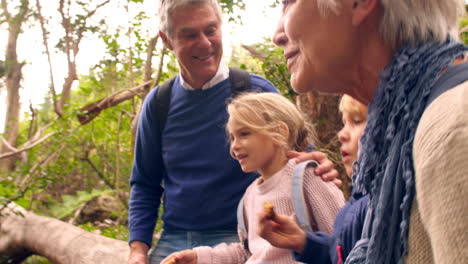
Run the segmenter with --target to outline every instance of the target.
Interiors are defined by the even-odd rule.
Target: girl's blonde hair
[[[230,116],[229,119],[233,119],[245,126],[257,132],[271,137],[275,143],[287,150],[301,151],[305,151],[314,138],[313,130],[293,103],[285,97],[275,93],[244,93],[233,99],[228,105],[227,110]],[[285,124],[289,133],[285,133],[284,128]]]
[[[340,102],[339,107],[339,111],[342,113],[346,112],[352,115],[357,115],[363,117],[367,119],[368,107],[352,97],[348,95],[343,95]]]

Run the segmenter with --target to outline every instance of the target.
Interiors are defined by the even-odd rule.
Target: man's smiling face
[[[166,43],[169,49],[173,51],[179,63],[181,69],[181,73],[185,81],[195,88],[199,88],[213,77],[217,72],[222,56],[222,43],[221,24],[213,8],[207,4],[203,4],[177,8],[171,16],[173,27],[166,39]]]

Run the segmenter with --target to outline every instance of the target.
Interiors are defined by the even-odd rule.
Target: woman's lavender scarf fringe
[[[366,263],[403,263],[408,249],[408,235],[411,207],[415,193],[415,173],[413,163],[413,143],[417,126],[426,106],[427,101],[435,81],[440,72],[456,58],[461,56],[468,49],[460,43],[449,40],[442,44],[432,43],[417,47],[403,47],[396,53],[391,62],[382,72],[380,76],[380,81],[372,102],[369,106],[369,114],[367,126],[360,142],[360,156],[354,180],[354,192],[369,193],[371,197],[370,206],[373,213],[372,227],[367,254]]]

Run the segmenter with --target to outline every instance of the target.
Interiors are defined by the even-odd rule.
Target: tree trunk
[[[107,0],[97,5],[94,9],[89,11],[86,15],[74,18],[70,14],[70,10],[72,7],[70,1],[60,0],[59,3],[59,12],[61,15],[62,21],[62,25],[66,34],[63,39],[65,52],[67,59],[68,74],[64,82],[62,89],[62,93],[57,108],[60,117],[64,112],[64,110],[69,103],[72,95],[71,90],[74,81],[78,80],[76,60],[80,49],[80,44],[84,33],[90,29],[87,25],[88,20],[95,14],[98,9],[110,2],[110,0]],[[80,5],[85,5],[87,4],[81,1]]]
[[[20,105],[20,98],[19,93],[21,76],[22,76],[21,72],[22,64],[15,63],[12,67],[11,72],[8,73],[6,82],[7,90],[7,110],[6,114],[4,132],[4,136],[8,143],[13,147],[17,147],[17,142],[19,131]],[[0,165],[3,170],[8,171],[13,171],[15,167],[15,162],[19,159],[18,155],[0,161]],[[12,150],[3,143],[0,153],[10,152]]]
[[[341,116],[338,107],[340,96],[336,95],[327,95],[314,92],[309,92],[299,96],[298,105],[301,111],[305,113],[310,122],[314,124],[318,139],[317,145],[322,148],[326,148],[330,147],[335,150],[336,146],[335,141],[337,133],[341,128]]]
[[[8,13],[6,1],[1,3],[4,10],[4,15],[7,19],[8,23],[8,41],[6,50],[5,63],[6,82],[7,92],[7,111],[5,121],[4,136],[11,147],[16,147],[19,131],[20,105],[20,95],[19,97],[20,82],[22,78],[22,73],[21,71],[24,64],[18,62],[17,51],[17,45],[18,37],[21,31],[21,26],[26,19],[26,15],[28,8],[28,0],[22,2],[18,14],[13,17]],[[18,159],[18,155],[13,157],[0,161],[0,170],[12,171],[15,167],[15,163]],[[0,153],[9,152],[12,150],[4,144],[2,144],[0,148]]]
[[[116,264],[123,263],[127,263],[128,259],[129,249],[127,242],[109,238],[88,232],[70,224],[65,223],[56,219],[36,215],[23,209],[14,203],[10,203],[7,208],[3,209],[0,213],[0,255],[6,256],[18,263],[31,255],[39,255],[44,257],[56,264],[85,264],[108,263]]]
[[[342,189],[346,197],[349,197],[351,188],[351,183],[344,170],[339,151],[341,145],[337,137],[337,133],[342,127],[341,115],[338,108],[339,103],[341,96],[337,95],[327,95],[316,92],[309,92],[298,96],[297,103],[300,109],[306,116],[309,122],[313,123],[317,136],[317,142],[315,142],[316,147],[321,151],[326,153],[331,161],[332,160],[340,174],[340,178],[343,183]]]

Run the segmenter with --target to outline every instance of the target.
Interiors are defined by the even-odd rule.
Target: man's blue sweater
[[[369,195],[363,196],[359,194],[354,194],[337,215],[335,221],[333,234],[329,234],[320,232],[307,233],[307,241],[302,255],[294,254],[296,260],[302,262],[310,264],[332,264],[343,263],[349,253],[356,243],[361,237],[364,221],[367,212],[367,208],[369,200]]]
[[[215,230],[237,230],[236,207],[246,188],[257,177],[254,173],[246,174],[242,172],[238,163],[229,155],[229,144],[225,128],[228,116],[226,106],[232,93],[229,78],[208,89],[202,90],[187,90],[181,86],[179,77],[177,77],[172,88],[171,101],[166,123],[161,137],[155,114],[154,104],[149,102],[155,100],[156,88],[149,93],[143,105],[137,132],[134,163],[130,182],[131,188],[129,219],[130,241],[142,241],[150,246],[158,214],[161,199],[163,192],[164,212],[162,217],[165,230],[188,230],[192,231]],[[256,75],[251,75],[251,85],[253,89],[264,92],[277,92],[276,88],[268,81]]]

